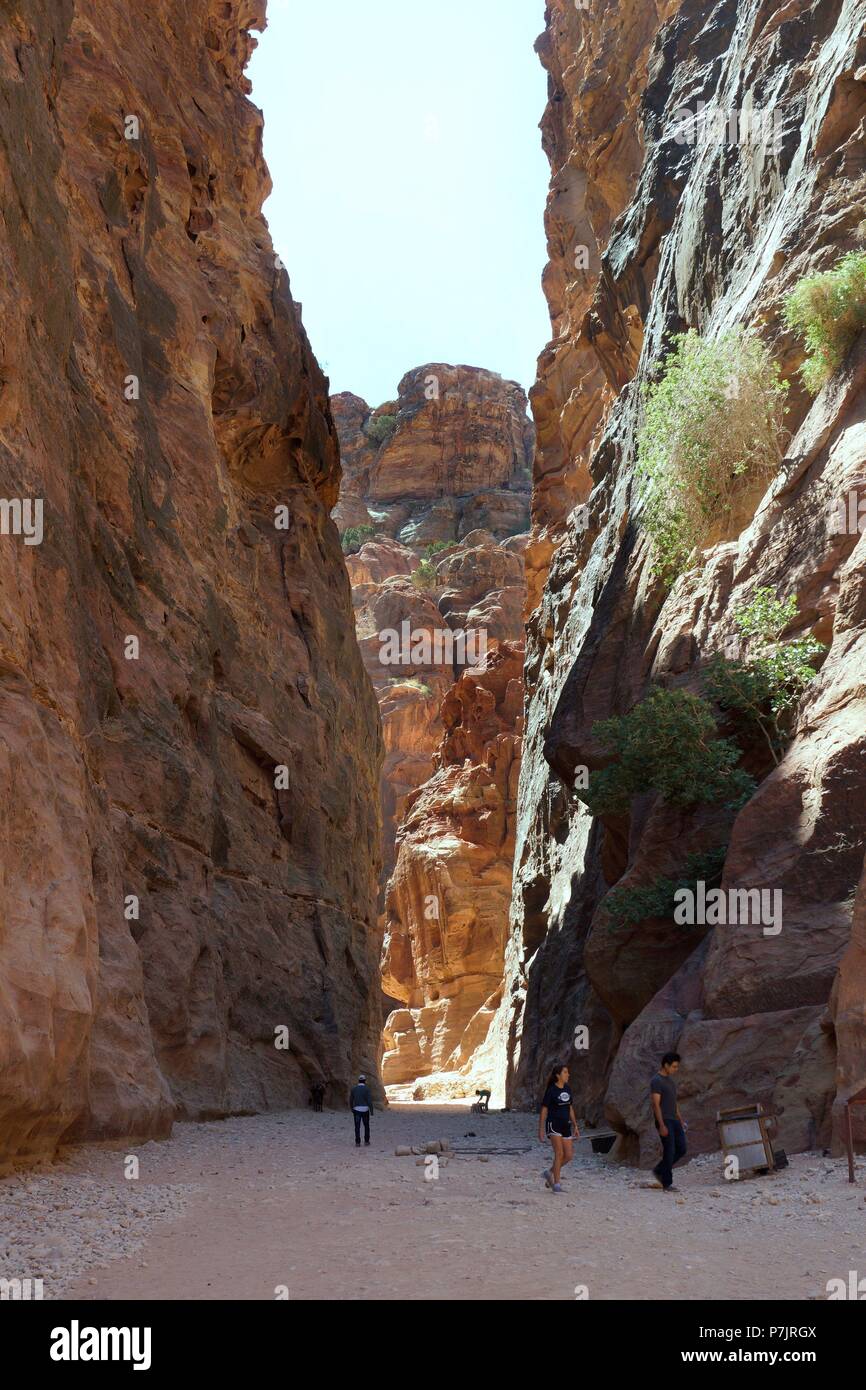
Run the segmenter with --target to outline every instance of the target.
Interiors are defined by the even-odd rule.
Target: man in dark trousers
[[[360,1137],[361,1125],[363,1120],[365,1137],[364,1141],[366,1146],[370,1144],[370,1118],[373,1103],[371,1094],[366,1082],[365,1074],[361,1074],[356,1085],[352,1088],[350,1096],[350,1105],[353,1115],[356,1147],[361,1145]]]
[[[685,1130],[678,1106],[676,1077],[681,1059],[678,1053],[671,1052],[664,1054],[659,1071],[651,1078],[650,1095],[654,1122],[658,1131],[662,1148],[662,1158],[653,1171],[665,1192],[676,1192],[673,1182],[673,1167],[687,1152]]]

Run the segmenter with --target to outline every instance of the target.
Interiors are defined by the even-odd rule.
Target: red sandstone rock
[[[63,1135],[147,1137],[166,1133],[175,1112],[198,1116],[306,1102],[309,1079],[323,1075],[340,1103],[352,1072],[375,1070],[379,1025],[373,911],[378,855],[376,788],[380,744],[375,703],[358,656],[337,530],[329,518],[341,477],[327,393],[260,212],[270,184],[261,154],[261,114],[247,101],[243,70],[263,8],[254,4],[136,0],[121,6],[15,0],[4,11],[0,66],[0,493],[45,499],[45,538],[39,547],[0,537],[0,704],[3,870],[0,911],[0,1161],[49,1155]],[[277,766],[289,767],[289,789],[274,786]],[[274,1047],[278,1026],[288,1027],[288,1050]],[[128,635],[139,640],[139,659],[128,659]]]
[[[551,0],[539,51],[552,79],[543,131],[552,167],[546,284],[554,330],[532,397],[538,432],[528,576],[527,721],[519,802],[512,932],[506,945],[505,1002],[493,1029],[512,1102],[535,1103],[552,1060],[571,1060],[575,1090],[590,1115],[600,1116],[604,1101],[626,1147],[647,1157],[653,1147],[646,1097],[647,1080],[666,1047],[678,1046],[693,1147],[715,1147],[715,1109],[751,1098],[777,1107],[783,1142],[792,1150],[828,1141],[833,1100],[837,1144],[841,1098],[863,1083],[862,965],[855,902],[866,837],[863,806],[864,671],[863,536],[832,534],[831,503],[847,494],[866,461],[862,406],[866,352],[863,342],[813,404],[792,382],[789,453],[778,476],[666,596],[653,579],[633,479],[641,391],[676,332],[688,326],[713,334],[737,322],[756,328],[792,379],[803,350],[782,328],[782,298],[805,272],[828,265],[857,242],[866,187],[857,158],[865,109],[863,13],[841,12],[814,32],[806,4],[756,14],[750,28],[735,28],[736,6],[707,16],[672,0],[657,11],[632,2],[618,7],[616,27],[604,12]],[[733,825],[722,887],[762,887],[784,893],[784,927],[775,937],[754,926],[716,927],[692,955],[672,923],[650,922],[605,938],[604,899],[611,887],[645,884],[707,844],[707,812],[681,818],[657,806],[635,805],[622,825],[593,825],[570,793],[576,767],[599,764],[594,721],[627,712],[654,684],[699,689],[701,663],[734,635],[733,613],[763,585],[800,603],[798,632],[813,631],[829,650],[801,706],[795,737],[778,768],[757,767],[762,784]],[[696,150],[673,140],[673,122],[699,89],[707,102],[737,74],[739,98],[760,104],[770,89],[784,120],[781,149]],[[589,1051],[576,1052],[572,1038],[579,1022],[589,1027]],[[576,271],[575,250],[584,243],[590,250],[589,269]]]
[[[361,585],[376,586],[395,576],[410,576],[418,566],[417,556],[410,549],[391,539],[384,537],[375,541],[365,543],[357,553],[347,556],[346,565],[354,592]]]
[[[517,384],[481,369],[433,363],[413,370],[402,379],[397,400],[372,410],[358,397],[346,392],[333,398],[334,415],[340,437],[344,482],[334,515],[341,529],[355,525],[373,525],[380,536],[393,536],[416,548],[444,541],[452,541],[484,526],[501,538],[528,530],[530,473],[534,444],[534,429],[527,416],[525,394]],[[368,432],[385,418],[393,420],[393,432],[380,443]]]
[[[347,563],[353,585],[358,634],[365,662],[379,696],[386,748],[381,787],[383,818],[383,988],[393,1007],[385,1026],[383,1076],[393,1095],[462,1095],[491,1078],[495,1063],[488,1036],[501,999],[503,949],[507,928],[522,689],[522,635],[525,595],[523,556],[528,522],[527,469],[534,441],[521,388],[481,369],[432,365],[407,373],[397,401],[373,411],[348,393],[333,401],[346,475],[336,516],[341,526],[372,525],[376,532]],[[483,633],[489,654],[469,652],[481,668],[465,670],[466,660],[422,652],[405,667],[385,664],[384,634],[404,631],[415,637]],[[375,445],[368,432],[386,417],[394,419],[391,435]]]
[[[528,525],[528,466],[534,436],[519,386],[480,369],[432,364],[405,374],[398,400],[372,410],[350,392],[334,397],[334,414],[340,437],[345,482],[334,515],[343,529],[351,525],[373,526],[375,533],[347,558],[362,656],[379,696],[386,750],[381,783],[383,818],[383,887],[395,865],[397,832],[409,794],[429,779],[443,730],[439,714],[442,699],[463,668],[488,646],[521,639],[525,593],[522,558],[527,536],[511,534]],[[431,652],[403,658],[402,633],[427,638]],[[385,418],[394,420],[393,432],[378,444],[368,431]],[[401,660],[390,660],[385,634],[401,634]],[[447,647],[451,634],[469,633],[469,647]],[[393,480],[400,477],[404,486],[398,495]],[[471,644],[472,633],[479,634],[477,651]]]
[[[514,820],[519,764],[523,650],[520,645],[502,644],[484,668],[465,672],[444,701],[442,715],[446,730],[433,778],[410,797],[398,835],[399,853],[386,895],[383,987],[388,995],[405,1003],[386,1020],[382,1076],[392,1095],[425,1098],[473,1095],[474,1088],[492,1084],[495,1062],[488,1035],[501,999],[504,953],[511,884]]]

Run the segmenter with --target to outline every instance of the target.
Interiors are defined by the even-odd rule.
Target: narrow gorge
[[[383,814],[382,983],[386,1001],[382,1079],[392,1100],[462,1099],[490,1086],[498,1065],[486,1042],[501,999],[512,873],[523,704],[524,551],[529,537],[530,480],[535,437],[520,386],[480,369],[428,363],[403,377],[398,399],[373,410],[356,396],[337,396],[333,402],[344,464],[343,490],[334,515],[343,528],[362,655],[378,695],[386,750],[381,784]]]
[[[790,299],[809,278],[866,262],[866,0],[635,0],[547,3],[537,50],[549,81],[540,137],[551,168],[544,281],[552,328],[530,393],[483,364],[409,363],[392,401],[331,392],[261,209],[271,187],[246,66],[266,17],[264,0],[8,1],[0,41],[0,464],[3,516],[0,625],[0,1169],[44,1161],[72,1143],[167,1138],[174,1124],[304,1108],[315,1084],[335,1111],[363,1072],[378,1103],[470,1102],[485,1088],[495,1110],[536,1111],[553,1064],[569,1066],[577,1116],[618,1136],[612,1158],[647,1167],[658,1157],[646,1088],[663,1052],[678,1051],[693,1154],[716,1151],[718,1110],[758,1102],[774,1113],[786,1152],[843,1151],[846,1100],[866,1087],[866,549],[866,306],[818,383]],[[730,355],[722,375],[697,390],[722,421],[708,454],[722,459],[752,400],[751,362],[780,410],[772,468],[731,464],[703,532],[663,530],[646,482],[654,401],[670,402],[674,367],[714,346]],[[769,695],[746,717],[710,680],[755,678],[749,654],[768,612],[778,617],[768,651],[803,651],[798,688],[767,738]],[[701,886],[781,903],[779,920],[678,922],[672,892]],[[35,545],[10,532],[14,499],[39,499],[44,531]],[[656,708],[684,721],[650,728],[638,764],[636,722]],[[738,786],[738,800],[707,787],[711,759]],[[670,789],[694,764],[700,787]]]
[[[444,369],[424,366],[403,381],[400,400],[371,413],[357,398],[338,400],[346,475],[338,516],[358,528],[359,553],[349,559],[362,645],[372,655],[386,737],[385,815],[384,990],[400,1003],[386,1022],[383,1079],[394,1099],[473,1098],[477,1086],[491,1087],[495,1103],[532,1110],[554,1061],[568,1062],[582,1115],[619,1134],[618,1156],[647,1162],[656,1152],[645,1082],[663,1051],[681,1052],[693,1148],[714,1149],[718,1109],[758,1102],[777,1117],[780,1141],[789,1152],[843,1144],[844,1101],[865,1085],[866,974],[860,928],[864,907],[862,528],[834,524],[864,482],[863,339],[815,397],[802,386],[803,349],[783,315],[785,299],[804,277],[866,244],[864,5],[627,5],[584,10],[564,1],[550,5],[538,50],[551,84],[542,131],[552,170],[545,283],[554,328],[531,399],[535,426],[531,535],[503,539],[485,492],[467,506],[450,495],[494,480],[470,475],[471,436],[453,427],[461,386],[450,378],[444,401],[423,401],[420,388]],[[777,763],[738,732],[754,790],[736,816],[700,801],[681,807],[646,792],[618,815],[590,816],[576,783],[610,762],[597,733],[602,721],[625,717],[657,689],[701,695],[710,663],[738,641],[738,614],[766,594],[795,607],[785,632],[826,648]],[[771,351],[788,386],[783,455],[771,478],[743,497],[671,587],[656,572],[636,465],[647,391],[678,334],[691,330],[709,339],[750,329]],[[497,650],[483,669],[465,671],[442,703],[442,672],[417,671],[421,686],[375,672],[381,629],[437,622],[435,611],[411,587],[423,563],[443,618],[492,628]],[[610,908],[665,881],[686,883],[688,866],[711,855],[721,890],[772,893],[785,908],[778,934],[750,921],[686,929],[656,907],[617,916]],[[492,623],[503,550],[521,558],[526,600],[525,734],[514,626]],[[683,124],[704,107],[724,113],[722,136]],[[478,585],[457,604],[452,587],[466,576],[465,544]],[[481,506],[498,548],[471,532]],[[735,145],[728,113],[753,113]],[[464,384],[465,412],[477,421],[476,396]],[[773,112],[772,140],[754,115]],[[422,560],[431,541],[448,547]]]

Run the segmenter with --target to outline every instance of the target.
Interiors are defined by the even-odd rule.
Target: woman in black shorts
[[[554,1152],[553,1168],[544,1172],[545,1185],[557,1193],[562,1191],[560,1180],[561,1170],[573,1158],[573,1140],[580,1137],[572,1103],[572,1096],[569,1084],[569,1068],[557,1064],[553,1069],[542,1102],[539,1120],[539,1142],[551,1141]]]

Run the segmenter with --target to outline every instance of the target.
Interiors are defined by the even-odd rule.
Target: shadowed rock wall
[[[800,278],[863,243],[866,206],[866,5],[860,0],[773,5],[754,0],[598,3],[585,10],[552,0],[538,49],[551,78],[543,139],[553,167],[547,222],[550,261],[545,278],[554,331],[532,396],[538,432],[528,573],[527,720],[519,800],[512,930],[507,949],[505,1001],[494,1028],[508,1094],[515,1103],[535,1103],[551,1063],[567,1060],[582,1110],[615,1124],[629,1153],[656,1152],[645,1093],[661,1052],[675,1045],[683,1055],[682,1090],[694,1147],[714,1147],[716,1108],[756,1099],[777,1109],[781,1142],[792,1150],[830,1141],[834,1105],[865,1083],[863,1036],[862,866],[866,836],[864,536],[833,532],[833,505],[865,477],[866,347],[863,341],[815,401],[805,395],[795,375],[803,350],[783,327],[781,301]],[[802,704],[793,741],[777,769],[762,768],[760,787],[733,824],[722,886],[782,890],[785,926],[776,937],[756,926],[717,927],[689,938],[664,919],[612,932],[603,907],[608,891],[678,872],[687,856],[714,841],[707,810],[687,815],[645,798],[620,825],[595,823],[573,796],[575,768],[602,763],[593,723],[629,711],[655,685],[698,691],[701,664],[736,634],[732,614],[762,586],[798,599],[800,615],[789,636],[812,631],[829,651]],[[677,334],[689,327],[712,337],[735,325],[751,326],[768,346],[791,382],[788,456],[741,526],[719,537],[667,594],[653,578],[634,477],[641,390]],[[779,140],[679,141],[683,113],[702,101],[730,111],[765,110],[778,120]],[[575,1028],[589,1029],[589,1050],[574,1049]]]
[[[310,1079],[324,1076],[341,1104],[352,1071],[375,1070],[380,1024],[374,910],[378,867],[377,782],[381,753],[377,706],[355,643],[348,581],[330,511],[339,490],[338,450],[326,389],[260,211],[270,185],[261,150],[262,123],[242,75],[264,7],[248,0],[137,0],[115,7],[89,0],[11,0],[0,28],[0,494],[44,501],[43,543],[0,536],[0,1161],[49,1154],[61,1137],[166,1134],[173,1114],[204,1116],[305,1102]],[[288,1028],[288,1049],[274,1047],[279,1026]]]

